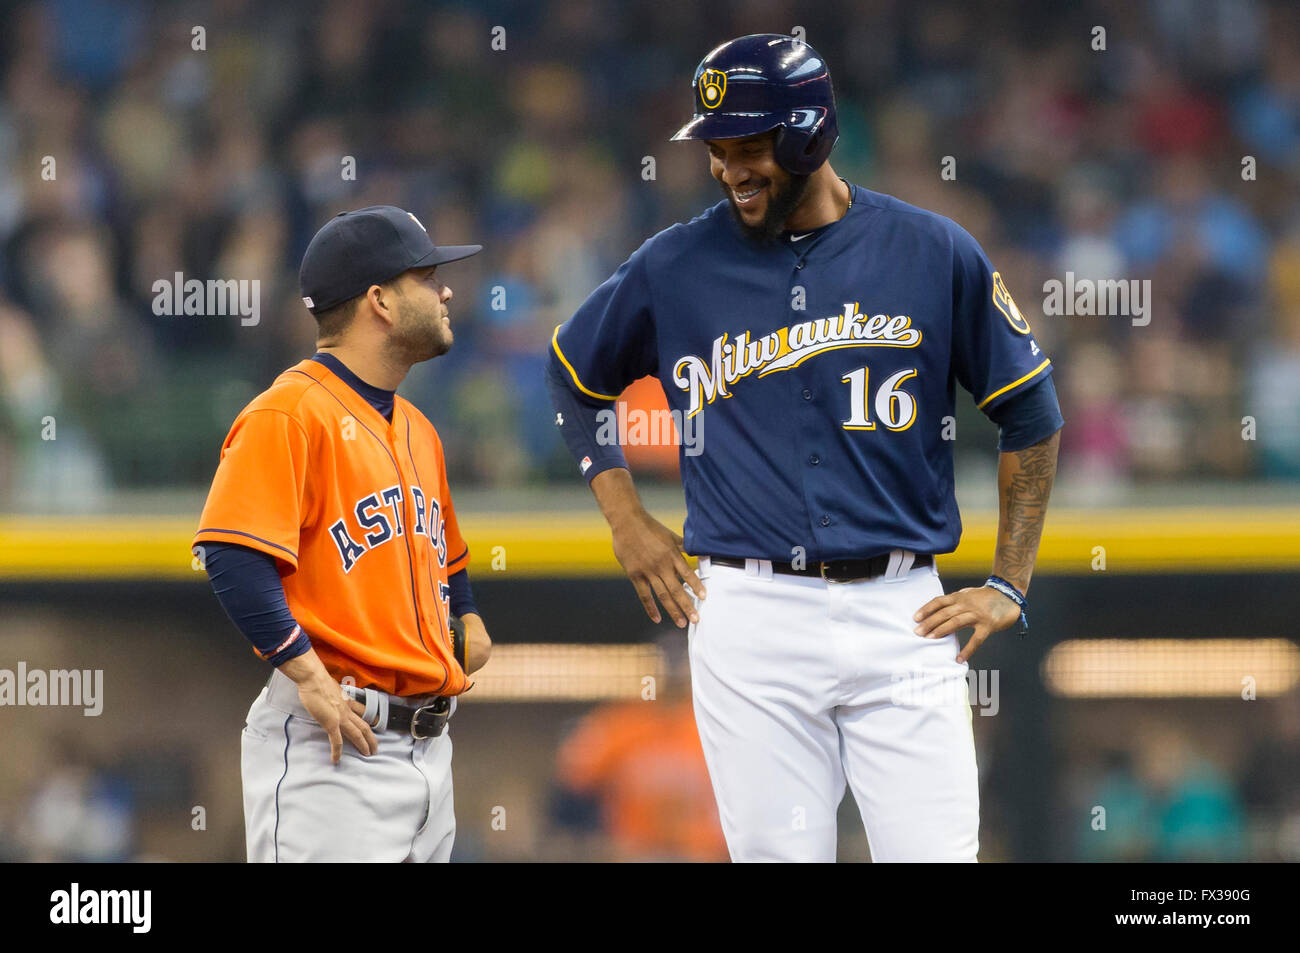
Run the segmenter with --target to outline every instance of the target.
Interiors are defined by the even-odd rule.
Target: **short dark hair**
[[[366,294],[362,294],[340,303],[324,311],[314,315],[318,323],[319,337],[325,339],[332,338],[345,332],[348,328]],[[404,296],[399,283],[404,272],[388,280],[380,283],[380,287],[393,292],[398,297]]]
[[[354,316],[362,296],[358,296],[340,303],[324,311],[314,314],[321,338],[332,338],[341,334],[346,331]]]

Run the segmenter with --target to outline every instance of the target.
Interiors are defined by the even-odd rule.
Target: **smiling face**
[[[778,165],[774,157],[775,130],[748,137],[735,139],[706,140],[710,161],[710,171],[728,197],[733,214],[748,236],[759,242],[771,241],[781,233],[786,220],[804,197],[810,177],[792,175]]]
[[[453,291],[436,275],[436,266],[409,270],[391,284],[397,293],[397,319],[386,342],[392,357],[410,365],[440,356],[449,350],[454,340],[447,304],[453,297]]]

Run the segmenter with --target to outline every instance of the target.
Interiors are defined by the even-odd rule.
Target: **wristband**
[[[991,575],[985,583],[985,587],[992,588],[1001,593],[1013,601],[1020,608],[1020,623],[1019,634],[1022,638],[1028,633],[1029,623],[1027,612],[1027,598],[1011,583],[999,576]]]

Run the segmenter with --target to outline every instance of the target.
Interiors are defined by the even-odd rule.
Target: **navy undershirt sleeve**
[[[1022,391],[1008,398],[989,411],[989,417],[1000,427],[999,452],[1015,452],[1026,449],[1046,439],[1065,425],[1051,375]]]
[[[601,401],[581,395],[569,385],[558,359],[552,350],[546,368],[546,382],[561,434],[571,454],[588,483],[599,473],[615,467],[629,468],[621,447],[617,443],[603,444],[598,440],[600,423],[597,415],[603,410],[612,410],[616,401]]]
[[[448,577],[449,593],[449,604],[451,613],[459,617],[469,613],[479,614],[475,602],[466,568]]]
[[[267,554],[241,545],[214,542],[205,544],[204,562],[214,592],[232,621],[252,644],[260,656],[275,666],[307,652],[311,647],[309,637],[297,624],[287,604],[275,559]]]

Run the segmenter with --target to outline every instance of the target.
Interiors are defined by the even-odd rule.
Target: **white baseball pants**
[[[895,572],[869,581],[840,583],[774,573],[766,560],[747,560],[746,569],[713,565],[702,556],[699,570],[708,594],[697,606],[700,621],[688,630],[695,715],[732,860],[834,862],[837,844],[836,815],[848,782],[859,806],[874,861],[975,861],[978,848],[978,784],[970,705],[956,635],[930,641],[914,634],[913,613],[943,591],[934,566]]]
[[[440,737],[418,740],[405,733],[375,729],[379,752],[365,758],[345,738],[340,763],[331,764],[329,737],[300,704],[296,684],[277,670],[250,709],[242,737],[242,774],[248,860],[254,862],[446,862],[450,858],[455,832],[451,767],[452,745],[447,727]]]

